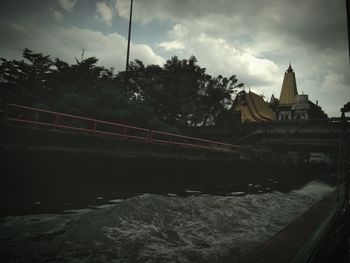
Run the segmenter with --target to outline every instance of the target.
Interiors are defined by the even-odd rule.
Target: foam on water
[[[257,195],[231,196],[193,195],[186,197],[144,194],[127,199],[118,203],[102,207],[98,209],[80,211],[74,214],[54,215],[42,215],[4,218],[0,225],[0,253],[7,262],[32,261],[44,260],[62,262],[223,262],[232,262],[249,253],[260,244],[308,209],[312,205],[334,189],[330,186],[317,182],[312,182],[301,189],[288,193],[273,192]]]

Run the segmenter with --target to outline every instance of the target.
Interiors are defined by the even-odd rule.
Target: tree
[[[235,75],[228,78],[221,76],[213,77],[206,73],[206,69],[199,66],[196,58],[192,56],[187,59],[180,59],[175,56],[166,61],[163,66],[153,65],[146,66],[139,60],[131,61],[128,73],[124,71],[116,73],[97,65],[98,59],[94,57],[76,59],[75,64],[70,64],[57,58],[53,60],[49,56],[26,49],[23,52],[23,61],[1,59],[0,70],[0,98],[2,103],[13,102],[33,106],[39,106],[58,111],[112,121],[164,130],[178,130],[193,126],[206,125],[225,125],[225,119],[229,118],[228,110],[232,102],[232,95],[244,84],[239,84]]]
[[[238,89],[243,87],[243,83],[236,84],[238,81],[235,75],[227,78],[220,75],[214,78],[208,76],[207,83],[203,87],[201,91],[201,100],[203,115],[203,125],[212,124],[210,125],[217,124],[219,115],[223,115],[227,111],[229,110],[232,105],[232,96],[236,93]]]
[[[206,73],[206,69],[199,66],[195,57],[193,56],[188,59],[180,59],[174,56],[165,63],[163,67],[152,65],[145,67],[141,61],[137,60],[131,63],[129,72],[120,72],[117,77],[131,101],[142,103],[144,107],[148,106],[152,113],[152,118],[156,117],[157,120],[163,122],[172,127],[176,127],[182,129],[190,126],[207,125],[212,125],[217,123],[219,114],[221,115],[220,120],[222,123],[222,112],[226,112],[232,103],[232,96],[243,84],[237,84],[237,79],[235,75],[228,78],[220,76],[214,78]]]
[[[31,105],[36,105],[41,101],[47,98],[50,88],[47,84],[48,77],[52,71],[53,62],[51,60],[49,55],[45,56],[40,53],[34,53],[28,49],[24,49],[23,56],[26,60],[16,61],[18,60],[8,60],[1,58],[0,73],[1,96],[5,99],[14,100],[19,103]]]
[[[134,83],[137,83],[137,93],[142,100],[147,102],[150,105],[158,119],[164,121],[172,126],[183,128],[188,126],[189,117],[192,113],[195,100],[196,102],[201,79],[205,70],[196,65],[196,60],[194,56],[188,59],[179,60],[177,57],[173,57],[162,67],[154,65],[145,67],[139,63],[135,64],[135,70],[133,70],[129,77],[133,78]]]

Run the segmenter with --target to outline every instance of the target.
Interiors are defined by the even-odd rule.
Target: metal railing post
[[[4,121],[6,117],[8,110],[8,104],[6,103],[3,110],[1,118],[1,121]]]
[[[148,131],[148,141],[151,142],[152,142],[153,138],[153,131],[154,130],[150,129]]]
[[[58,123],[59,117],[56,113],[55,116],[55,127],[57,130],[58,127]]]
[[[97,122],[95,120],[93,128],[94,130],[95,135],[96,134],[97,126]]]

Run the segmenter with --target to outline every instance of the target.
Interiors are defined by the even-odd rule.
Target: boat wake
[[[286,193],[274,192],[239,196],[234,193],[230,196],[217,196],[197,193],[186,197],[182,196],[170,195],[143,194],[94,209],[87,209],[72,211],[59,215],[37,215],[10,217],[2,219],[0,226],[0,247],[1,261],[12,262],[44,261],[57,262],[233,262],[240,259],[284,227],[333,190],[330,186],[314,181],[306,185],[301,189]]]

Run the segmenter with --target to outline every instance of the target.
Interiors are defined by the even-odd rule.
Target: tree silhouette
[[[229,114],[229,109],[232,103],[232,96],[243,84],[239,84],[235,74],[228,78],[221,76],[213,77],[206,73],[206,69],[199,66],[194,55],[187,59],[180,59],[175,56],[170,58],[163,66],[153,65],[145,66],[139,59],[131,62],[128,72],[122,71],[114,75],[113,71],[97,65],[98,59],[94,57],[76,59],[75,64],[70,64],[57,58],[53,60],[47,55],[35,53],[28,49],[23,50],[23,60],[8,60],[1,58],[0,69],[0,103],[12,102],[80,115],[88,116],[102,119],[164,130],[177,130],[202,125],[224,125],[232,115]]]

